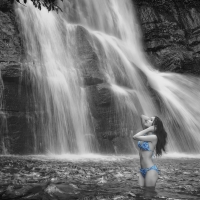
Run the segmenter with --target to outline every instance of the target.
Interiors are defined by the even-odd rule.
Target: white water
[[[92,143],[95,145],[95,134],[94,134],[88,118],[89,113],[86,98],[86,92],[82,86],[81,76],[76,68],[76,60],[73,56],[73,36],[75,27],[69,24],[53,12],[48,13],[46,9],[43,8],[41,12],[33,7],[29,1],[26,8],[20,6],[16,10],[21,23],[21,30],[23,34],[26,53],[26,58],[25,67],[29,68],[31,77],[31,81],[34,85],[35,89],[34,94],[34,98],[36,105],[36,114],[40,122],[40,127],[36,128],[35,139],[35,151],[37,152],[41,149],[47,152],[60,153],[64,153],[68,152],[75,153],[86,153],[96,150]]]
[[[1,121],[0,130],[1,135],[0,140],[0,150],[1,154],[5,155],[9,154],[9,149],[10,145],[8,133],[7,120],[7,115],[3,108],[4,107],[3,103],[5,103],[1,100],[3,99],[4,88],[5,90],[3,80],[2,78],[1,77],[0,81],[0,100],[1,98],[0,103],[0,123]],[[2,77],[1,75],[1,71],[0,73],[0,78],[1,76]]]
[[[199,103],[200,95],[200,79],[196,77],[180,75],[171,73],[161,73],[153,69],[146,59],[140,41],[141,32],[134,14],[134,9],[131,0],[64,0],[64,3],[58,3],[64,13],[47,12],[43,7],[41,12],[29,4],[26,8],[19,6],[17,10],[25,39],[27,55],[26,61],[37,89],[36,99],[40,98],[38,110],[44,110],[48,111],[41,126],[44,137],[43,140],[48,151],[61,153],[70,152],[81,152],[83,153],[92,151],[91,141],[87,139],[86,135],[93,135],[94,131],[91,124],[88,119],[87,100],[85,96],[85,90],[81,86],[82,84],[80,71],[77,68],[77,61],[80,59],[76,53],[76,38],[75,33],[78,26],[82,26],[87,29],[91,37],[91,44],[97,54],[100,61],[100,68],[104,75],[106,84],[115,94],[116,108],[126,120],[125,124],[129,127],[128,131],[137,129],[137,122],[136,118],[143,113],[151,116],[156,114],[162,118],[169,137],[168,152],[200,152],[200,148],[199,144],[200,140],[199,134],[200,130],[200,107]],[[147,83],[154,90],[159,97],[160,105],[159,107],[152,98]]]

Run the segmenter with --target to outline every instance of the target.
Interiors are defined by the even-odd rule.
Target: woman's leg
[[[144,178],[140,172],[138,176],[139,179],[138,180],[139,186],[144,187],[144,182],[145,182]]]
[[[155,187],[156,185],[156,184],[158,177],[158,172],[156,170],[152,169],[148,171],[145,177],[144,184],[146,187]]]

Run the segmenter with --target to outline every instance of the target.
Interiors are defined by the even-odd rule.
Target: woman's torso
[[[141,168],[148,168],[154,165],[153,162],[152,158],[157,141],[156,143],[156,141],[150,142],[140,141],[137,143],[141,145],[138,145],[143,147],[139,149],[140,162]]]

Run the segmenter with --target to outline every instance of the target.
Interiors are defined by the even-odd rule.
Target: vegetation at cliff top
[[[41,10],[42,5],[43,6],[47,8],[48,10],[49,11],[54,10],[58,12],[59,10],[62,11],[60,7],[55,4],[55,0],[29,0],[32,1],[33,5],[40,10]],[[15,0],[16,2],[22,4],[22,2],[25,4],[27,3],[27,0],[21,0],[21,1],[19,0]],[[64,0],[60,0],[62,1]]]

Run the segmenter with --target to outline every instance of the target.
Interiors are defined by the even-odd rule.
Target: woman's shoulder
[[[150,134],[152,135],[152,140],[153,138],[152,142],[157,142],[158,139],[156,134],[154,133]]]

